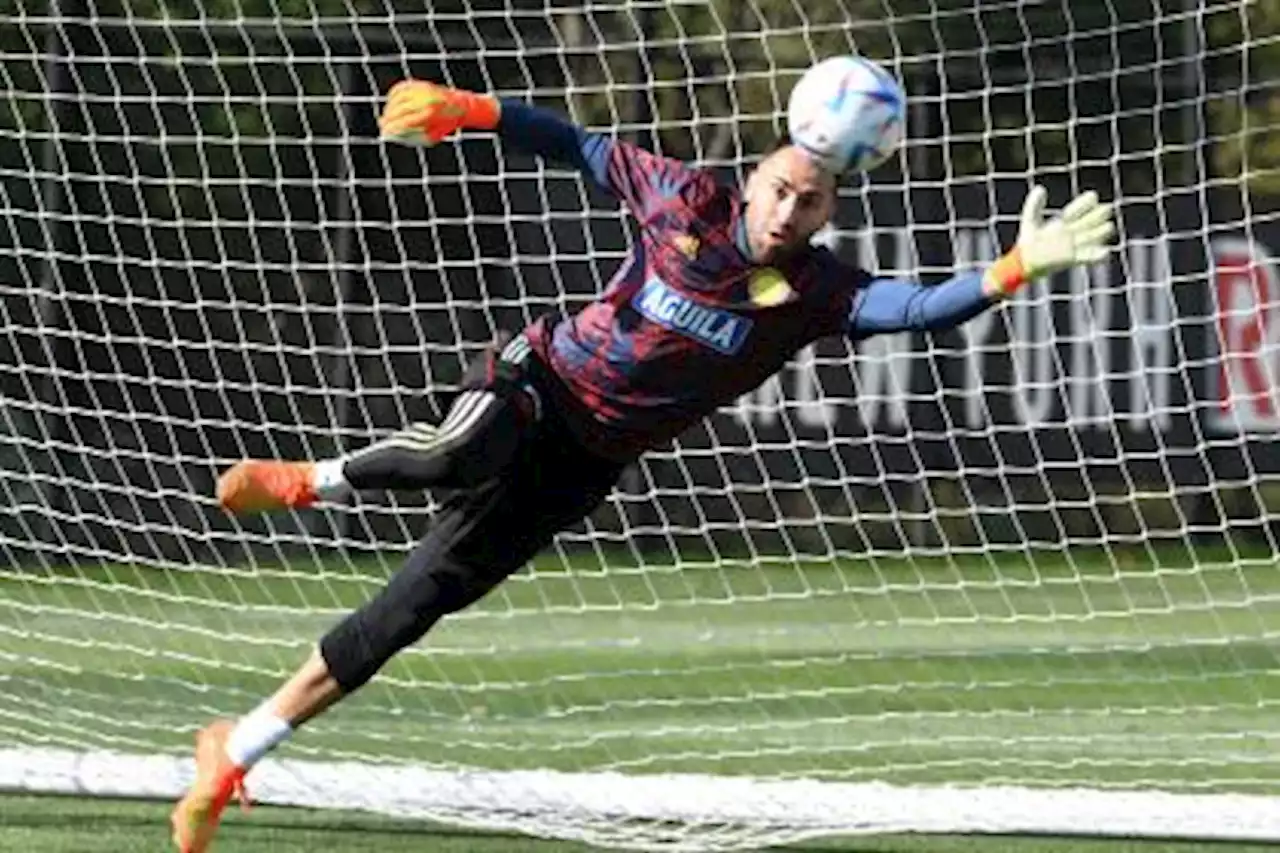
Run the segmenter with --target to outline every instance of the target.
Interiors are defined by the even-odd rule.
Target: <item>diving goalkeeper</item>
[[[221,475],[216,492],[221,505],[237,515],[300,508],[356,490],[452,490],[431,528],[383,590],[324,634],[310,659],[269,698],[238,721],[215,720],[197,736],[197,778],[172,815],[174,841],[184,853],[208,850],[224,809],[253,765],[307,721],[365,684],[398,651],[422,637],[440,618],[473,604],[601,503],[628,464],[768,379],[805,346],[824,336],[843,335],[856,340],[876,334],[954,328],[1046,273],[1103,260],[1113,228],[1110,210],[1092,193],[1081,194],[1053,220],[1044,219],[1045,191],[1037,186],[1025,201],[1016,246],[984,270],[961,274],[935,286],[880,278],[842,263],[809,240],[834,212],[837,180],[798,146],[784,145],[765,157],[741,188],[719,184],[712,173],[579,128],[551,112],[515,102],[409,79],[392,87],[379,123],[384,138],[408,144],[434,144],[461,129],[495,132],[504,142],[551,161],[570,164],[625,205],[641,226],[641,238],[604,293],[577,315],[561,320],[542,319],[496,346],[468,367],[461,390],[441,424],[416,424],[345,457],[313,461],[241,461]]]

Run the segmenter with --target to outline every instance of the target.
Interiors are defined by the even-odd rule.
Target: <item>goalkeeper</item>
[[[809,240],[834,212],[837,176],[827,173],[798,146],[784,145],[764,158],[741,189],[719,185],[711,173],[578,128],[553,113],[515,102],[408,79],[392,87],[379,123],[384,139],[431,145],[461,129],[491,131],[521,150],[579,168],[591,182],[616,196],[639,222],[642,237],[605,292],[573,318],[539,321],[494,347],[469,367],[460,393],[440,425],[418,424],[343,458],[301,462],[243,460],[222,475],[216,493],[222,507],[239,514],[300,508],[356,490],[448,489],[456,492],[386,588],[323,635],[310,659],[272,696],[237,722],[214,721],[197,736],[197,778],[172,815],[174,840],[184,853],[208,850],[224,808],[254,764],[301,725],[367,682],[399,650],[416,641],[442,617],[474,603],[603,501],[625,466],[769,378],[805,346],[824,336],[844,335],[854,340],[881,333],[946,329],[963,323],[1037,278],[1065,268],[1103,260],[1113,228],[1110,211],[1090,192],[1075,198],[1056,219],[1044,221],[1045,191],[1037,186],[1026,199],[1016,246],[985,270],[962,274],[936,286],[882,279],[844,264]]]

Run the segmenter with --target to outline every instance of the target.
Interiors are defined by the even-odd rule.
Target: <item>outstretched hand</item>
[[[475,129],[492,130],[497,126],[500,114],[500,105],[496,98],[420,80],[406,79],[397,83],[389,90],[385,106],[379,118],[380,133],[382,138],[403,144],[428,147],[436,144],[460,129]]]
[[[1043,215],[1047,200],[1047,189],[1037,184],[1028,195],[1021,212],[1019,233],[1015,247],[988,269],[986,278],[988,289],[1002,295],[1009,295],[1025,283],[1077,265],[1096,263],[1105,259],[1111,249],[1107,243],[1115,231],[1111,206],[1100,203],[1097,193],[1089,191],[1078,196],[1056,217],[1046,222]]]

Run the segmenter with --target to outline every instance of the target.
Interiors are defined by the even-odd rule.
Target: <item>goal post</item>
[[[635,235],[624,213],[566,168],[533,160],[477,133],[424,152],[380,144],[374,117],[388,85],[408,74],[525,99],[741,180],[780,132],[788,87],[815,58],[855,50],[880,60],[903,80],[912,104],[902,156],[844,187],[828,243],[842,257],[884,274],[930,281],[990,260],[1012,241],[1024,192],[1040,181],[1056,206],[1089,187],[1117,205],[1121,239],[1110,262],[1054,278],[952,332],[817,343],[766,384],[629,470],[604,507],[473,609],[450,618],[333,713],[316,720],[249,778],[260,801],[355,809],[632,847],[734,849],[853,832],[1034,832],[1279,839],[1275,640],[1280,618],[1280,156],[1270,138],[1280,124],[1268,76],[1280,62],[1273,9],[1252,3],[877,2],[449,2],[168,3],[0,1],[0,294],[0,789],[173,798],[189,780],[191,735],[211,716],[247,712],[303,659],[318,635],[383,584],[433,517],[430,495],[376,495],[293,514],[233,521],[212,500],[217,472],[241,457],[317,458],[360,447],[413,419],[437,417],[468,361],[499,331],[587,304],[625,257]]]

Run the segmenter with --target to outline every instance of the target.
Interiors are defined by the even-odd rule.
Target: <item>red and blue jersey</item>
[[[980,273],[965,274],[933,287],[876,277],[840,262],[824,247],[809,247],[767,266],[754,262],[746,242],[744,199],[738,189],[720,184],[710,172],[574,126],[553,113],[505,100],[499,132],[503,139],[531,153],[577,166],[594,182],[620,199],[639,223],[641,237],[604,292],[575,316],[557,320],[542,319],[525,330],[536,356],[560,382],[561,412],[586,446],[604,457],[626,460],[665,443],[722,406],[760,385],[807,345],[822,337],[843,334],[855,339],[886,332],[948,328],[970,319],[992,304],[982,291]]]

